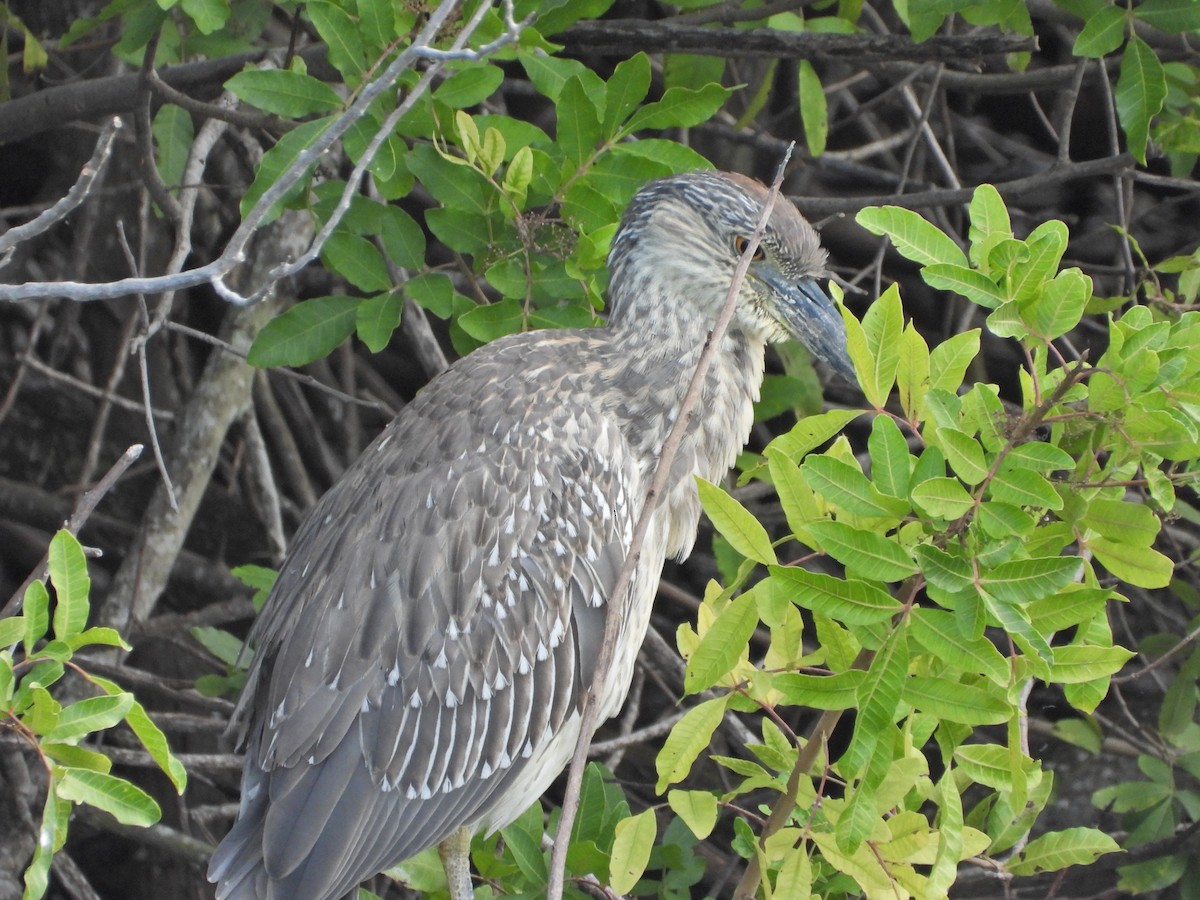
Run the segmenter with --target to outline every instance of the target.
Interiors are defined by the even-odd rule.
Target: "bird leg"
[[[471,832],[465,828],[460,828],[438,845],[438,853],[442,860],[447,879],[451,900],[472,900],[474,894],[471,880],[470,857]]]

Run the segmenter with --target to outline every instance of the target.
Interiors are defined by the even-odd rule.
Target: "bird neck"
[[[721,479],[748,438],[753,420],[753,403],[759,397],[764,365],[764,344],[734,327],[726,333],[706,375],[686,433],[673,462],[663,499],[672,523],[664,552],[673,555],[686,555],[694,539],[700,509],[692,476],[697,475],[714,482]],[[613,409],[624,434],[636,452],[636,458],[657,463],[668,435],[677,419],[698,360],[704,348],[710,326],[677,324],[674,329],[640,328],[622,323],[612,327],[611,344],[623,370],[621,398]],[[643,471],[643,484],[648,486],[653,471]]]

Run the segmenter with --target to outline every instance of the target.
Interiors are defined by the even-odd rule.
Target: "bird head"
[[[769,193],[762,183],[737,173],[695,172],[650,181],[633,198],[614,237],[609,255],[611,323],[644,327],[662,318],[664,302],[687,303],[673,313],[711,327],[724,303],[739,259],[755,230]],[[840,313],[817,281],[825,274],[826,255],[813,228],[786,198],[779,196],[742,284],[732,327],[763,343],[795,338],[805,345],[812,355],[852,383],[855,374],[846,350],[846,336]]]

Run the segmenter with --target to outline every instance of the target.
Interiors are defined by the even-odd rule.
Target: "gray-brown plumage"
[[[513,820],[544,791],[569,760],[579,729],[579,707],[591,679],[609,608],[621,621],[619,644],[601,703],[601,717],[615,715],[625,697],[665,557],[690,552],[700,511],[692,475],[719,479],[748,436],[768,342],[794,336],[844,377],[852,377],[840,317],[815,282],[826,262],[814,231],[785,199],[778,200],[662,499],[657,508],[628,595],[614,605],[611,592],[659,454],[710,328],[724,302],[740,250],[755,228],[767,193],[761,184],[736,174],[695,173],[653,181],[635,196],[612,243],[609,327],[582,331],[542,331],[502,338],[460,361],[426,387],[321,500],[303,524],[251,638],[257,651],[237,717],[247,754],[239,819],[214,855],[209,873],[222,900],[329,900],[343,896],[368,877],[458,832],[495,830]]]

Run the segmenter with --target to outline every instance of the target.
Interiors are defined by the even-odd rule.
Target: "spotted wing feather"
[[[639,475],[629,464],[620,429],[599,409],[568,408],[557,396],[562,385],[539,383],[537,365],[517,338],[476,354],[428,387],[321,501],[297,535],[291,553],[252,636],[257,652],[240,710],[247,760],[242,815],[214,858],[210,873],[221,880],[218,897],[334,898],[362,880],[480,819],[577,711],[594,666],[607,600],[629,540]],[[515,815],[537,797],[508,798]]]

